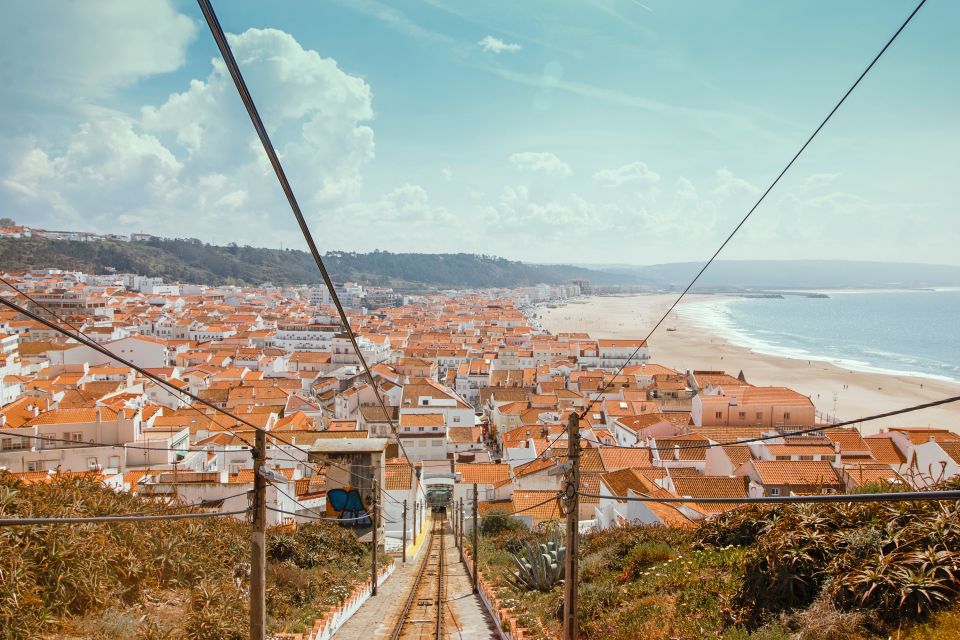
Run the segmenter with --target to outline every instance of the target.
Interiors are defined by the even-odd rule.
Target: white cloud
[[[4,9],[4,18],[0,23],[0,67],[16,83],[6,83],[5,90],[28,96],[41,97],[49,103],[50,99],[89,101],[147,76],[173,71],[184,64],[187,46],[197,34],[197,25],[189,17],[176,11],[168,0],[137,3],[126,0],[104,0],[96,2],[62,2],[55,0],[33,0],[8,4]]]
[[[430,204],[427,191],[422,186],[406,183],[394,189],[381,198],[374,208],[377,220],[388,222],[417,223],[428,223],[449,222],[451,217],[448,211],[441,207],[435,207]]]
[[[451,169],[447,167],[445,167],[441,169],[441,174],[444,178],[444,179],[449,181],[453,177],[453,173]]]
[[[357,195],[362,184],[360,169],[374,154],[373,130],[358,123],[372,118],[372,92],[364,80],[342,72],[335,61],[305,49],[289,34],[275,29],[250,29],[242,34],[228,36],[265,122],[273,134],[290,123],[300,129],[287,143],[282,136],[275,142],[298,192],[328,205]],[[241,158],[251,162],[265,162],[258,142],[251,142],[254,134],[225,67],[219,59],[215,59],[212,72],[205,81],[193,80],[186,91],[171,95],[161,107],[144,107],[143,124],[148,131],[170,135],[189,155],[194,165],[206,169],[212,166],[236,165]]]
[[[504,53],[516,53],[522,49],[521,44],[512,43],[508,43],[491,35],[487,35],[477,43],[486,52],[497,54]]]
[[[761,192],[760,188],[746,180],[735,176],[728,168],[722,168],[715,172],[716,181],[716,185],[711,193],[717,200],[722,201],[744,196],[759,196]]]
[[[516,168],[522,171],[529,171],[546,174],[552,176],[567,177],[572,175],[572,169],[569,164],[565,162],[553,153],[545,152],[521,152],[512,154],[509,158],[509,162]]]
[[[10,215],[32,218],[33,223],[54,226],[66,215],[77,219],[76,228],[120,231],[138,217],[150,220],[150,232],[175,236],[197,236],[217,242],[232,240],[259,244],[293,231],[292,218],[223,63],[217,57],[207,78],[191,80],[184,91],[171,94],[161,105],[144,107],[138,117],[119,116],[106,111],[94,113],[61,140],[51,136],[27,141],[13,159],[0,186],[16,204]],[[305,212],[336,209],[360,198],[362,187],[362,169],[374,156],[374,133],[364,122],[373,117],[372,93],[365,81],[342,71],[335,61],[303,48],[290,34],[272,29],[251,29],[241,34],[228,36]]]
[[[609,187],[617,187],[630,184],[631,185],[651,186],[659,182],[660,176],[649,168],[644,162],[638,161],[613,169],[600,170],[593,174],[593,179],[601,185]]]
[[[88,228],[95,217],[107,213],[124,213],[150,206],[157,201],[165,199],[170,190],[176,188],[176,183],[183,166],[169,150],[154,136],[138,132],[132,120],[116,117],[83,124],[66,142],[65,148],[60,154],[50,155],[42,149],[34,148],[25,153],[2,184],[18,196],[16,202],[46,210],[48,223],[56,223],[65,218],[80,226],[75,228]]]

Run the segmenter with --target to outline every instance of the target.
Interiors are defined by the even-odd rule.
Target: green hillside
[[[91,273],[127,272],[163,278],[167,281],[214,285],[225,284],[319,284],[321,279],[310,253],[298,250],[280,250],[231,245],[217,246],[190,239],[153,239],[145,242],[103,241],[85,242],[31,238],[27,239],[0,239],[0,269],[11,271],[46,268],[80,270]],[[633,284],[639,280],[636,276],[601,272],[579,267],[559,265],[533,265],[490,256],[467,254],[399,254],[378,251],[371,253],[329,252],[323,258],[335,281],[355,281],[378,286],[391,286],[398,289],[514,287],[542,283],[555,284],[566,283],[575,278],[583,278],[597,284]]]

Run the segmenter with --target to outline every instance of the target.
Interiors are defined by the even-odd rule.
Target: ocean
[[[706,300],[679,305],[678,312],[683,316],[707,328],[735,344],[748,347],[759,353],[803,360],[827,361],[847,369],[901,375],[921,376],[956,382],[960,380],[960,290],[919,290],[915,291],[823,291],[828,297],[820,298],[786,295],[782,298],[745,298]]]

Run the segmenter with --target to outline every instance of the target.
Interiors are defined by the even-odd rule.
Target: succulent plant
[[[566,549],[562,544],[559,530],[554,529],[549,542],[536,545],[526,542],[520,552],[512,554],[517,570],[510,574],[509,581],[519,589],[527,591],[535,590],[549,592],[564,579],[564,562]]]

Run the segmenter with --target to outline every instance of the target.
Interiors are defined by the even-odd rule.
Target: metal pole
[[[418,526],[418,501],[415,501],[413,507],[413,531],[414,541],[416,542],[418,535],[419,531]]]
[[[407,543],[407,500],[403,500],[403,515],[402,550],[402,562],[405,563],[406,561]]]
[[[459,537],[458,541],[458,545],[461,550],[463,549],[464,521],[464,509],[463,498],[460,498],[459,503],[458,516],[460,520]]]
[[[473,485],[473,506],[472,511],[473,517],[472,526],[473,524],[472,535],[472,547],[473,573],[472,577],[473,593],[478,593],[478,572],[479,560],[478,533],[479,529],[477,516],[478,508],[478,486],[475,482]]]
[[[563,640],[577,640],[579,631],[577,622],[578,610],[578,578],[579,532],[578,528],[579,494],[579,457],[580,449],[579,414],[574,410],[569,417],[567,433],[568,441],[568,459],[570,466],[567,472],[562,500],[566,514],[566,536],[564,593]]]
[[[265,574],[266,563],[265,550],[266,506],[266,480],[262,472],[263,466],[266,456],[266,432],[258,429],[255,433],[253,468],[253,495],[251,554],[250,615],[250,640],[262,640],[266,637]]]
[[[374,478],[373,483],[372,518],[372,553],[371,576],[371,595],[375,597],[378,593],[377,577],[378,546],[378,521],[379,511],[378,507],[379,487],[378,479]]]

